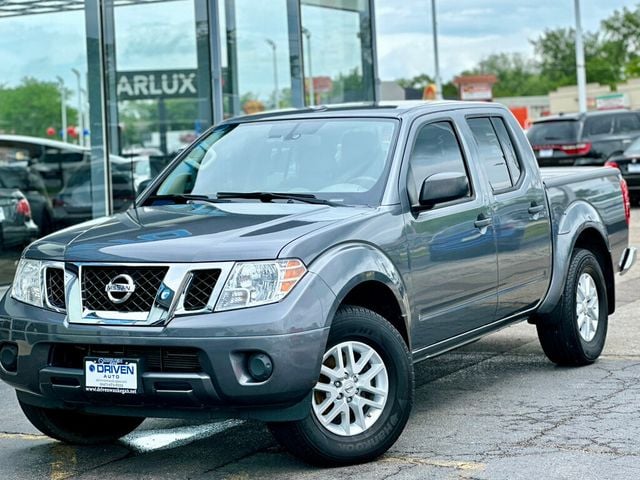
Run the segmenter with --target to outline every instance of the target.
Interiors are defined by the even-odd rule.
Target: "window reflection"
[[[368,2],[364,0],[301,0],[301,11],[306,103],[312,105],[373,100],[373,70]]]

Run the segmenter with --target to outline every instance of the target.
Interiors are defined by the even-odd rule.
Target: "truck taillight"
[[[29,218],[31,217],[31,210],[30,205],[27,199],[23,198],[19,199],[16,205],[16,214]]]
[[[590,152],[591,146],[591,142],[586,142],[584,143],[573,144],[567,145],[561,145],[560,148],[562,151],[569,155],[585,155]]]
[[[631,205],[629,191],[626,181],[621,177],[620,183],[623,199],[625,215],[625,219],[628,226],[630,224],[631,210]]]

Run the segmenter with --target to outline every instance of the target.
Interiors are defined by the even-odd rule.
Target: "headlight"
[[[306,272],[306,268],[299,259],[259,262],[245,262],[237,263],[232,270],[226,282],[216,306],[215,310],[218,311],[257,306],[277,302],[284,298],[294,287]]]
[[[42,269],[42,262],[37,260],[21,259],[17,268],[11,291],[11,296],[15,299],[19,301],[41,307],[43,306],[43,292]]]

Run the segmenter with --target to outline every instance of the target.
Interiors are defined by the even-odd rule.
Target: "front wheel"
[[[307,462],[318,465],[330,466],[360,463],[374,459],[386,451],[397,439],[403,430],[409,417],[414,398],[414,375],[411,355],[400,333],[384,318],[372,311],[359,307],[349,307],[339,308],[333,321],[318,381],[312,392],[309,416],[301,421],[269,424],[269,428],[279,443],[292,453]]]
[[[578,366],[593,363],[600,355],[605,345],[608,323],[608,308],[606,286],[604,276],[597,258],[590,250],[576,249],[573,253],[569,267],[564,289],[560,302],[546,321],[537,324],[537,333],[544,352],[551,361],[560,365]]]
[[[122,437],[136,429],[145,419],[140,417],[133,417],[98,415],[86,414],[70,410],[49,409],[27,404],[19,400],[20,407],[33,426],[46,435],[62,442],[77,445],[93,445],[110,443]]]

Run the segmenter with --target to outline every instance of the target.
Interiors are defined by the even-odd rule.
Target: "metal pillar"
[[[574,0],[575,12],[575,24],[576,22],[575,35],[576,61],[578,94],[579,112],[583,113],[587,111],[586,78],[585,62],[581,20],[580,7],[580,0]]]
[[[211,74],[211,89],[213,108],[213,123],[217,124],[224,120],[224,98],[223,87],[222,64],[222,57],[221,48],[219,2],[218,0],[210,0],[208,12],[209,24],[209,47]]]
[[[103,3],[99,0],[85,0],[85,21],[87,49],[88,72],[87,76],[89,108],[89,123],[91,150],[91,184],[94,190],[100,191],[97,186],[104,185],[104,195],[93,195],[92,202],[92,213],[94,218],[110,214],[112,210],[112,188],[110,174],[110,165],[108,160],[107,129],[108,118],[106,105],[105,70],[105,64],[106,60],[103,25]]]
[[[437,23],[436,0],[431,0],[432,20],[433,45],[434,49],[435,74],[436,92],[436,99],[441,100],[442,98],[442,85],[440,71],[438,42]]]
[[[300,4],[299,0],[286,0],[289,46],[289,57],[291,84],[292,106],[296,108],[302,108],[305,106],[304,83],[304,58],[302,46],[302,38],[301,21]]]

